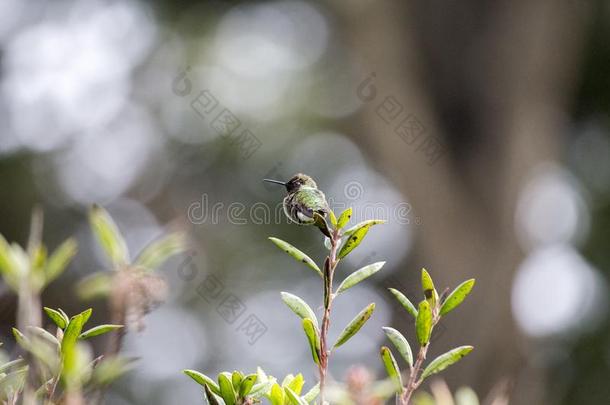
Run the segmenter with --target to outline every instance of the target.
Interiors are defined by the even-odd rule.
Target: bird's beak
[[[271,179],[263,179],[263,181],[271,183],[278,184],[285,186],[288,183],[280,181]]]

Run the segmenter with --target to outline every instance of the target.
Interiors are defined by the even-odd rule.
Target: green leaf
[[[477,395],[474,390],[468,387],[461,387],[456,391],[455,395],[455,399],[456,405],[479,405],[480,403]]]
[[[389,288],[389,290],[396,298],[405,309],[415,318],[417,318],[417,316],[418,312],[416,308],[412,303],[404,294],[397,290],[393,288]]]
[[[21,269],[11,247],[3,236],[0,234],[0,273],[4,278],[5,282],[10,286],[13,291],[18,292],[19,290]]]
[[[89,379],[91,371],[91,352],[88,346],[81,344],[66,344],[65,339],[66,335],[64,335],[64,339],[62,342],[62,362],[63,368],[61,374],[62,379],[67,391],[75,391],[81,389],[84,382]],[[70,328],[70,323],[65,330],[68,331]]]
[[[352,251],[360,244],[372,226],[376,224],[385,223],[385,221],[379,220],[372,220],[368,221],[365,221],[355,226],[358,227],[352,231],[346,231],[345,235],[347,239],[344,243],[338,255],[338,258],[341,259],[348,255]]]
[[[236,394],[231,381],[231,374],[224,372],[218,375],[218,384],[220,388],[220,395],[223,399],[227,405],[235,405],[236,399]]]
[[[288,387],[292,390],[298,395],[300,395],[302,388],[304,384],[304,380],[303,375],[299,372],[288,384],[284,385]]]
[[[30,346],[30,342],[28,338],[16,328],[13,327],[12,330],[14,336],[17,343],[25,350],[29,350]]]
[[[232,385],[234,389],[235,392],[238,393],[240,389],[240,385],[242,380],[244,376],[243,373],[242,373],[238,371],[234,371],[231,376]]]
[[[88,321],[92,313],[92,309],[90,308],[86,310],[82,312],[81,311],[82,319],[82,326],[84,326]]]
[[[329,218],[333,227],[337,227],[337,219],[333,211],[331,210],[329,210]]]
[[[182,372],[191,378],[199,384],[203,386],[209,386],[212,391],[216,394],[220,395],[220,389],[217,383],[213,380],[204,374],[194,370],[186,369]]]
[[[382,327],[386,335],[399,352],[404,359],[411,368],[413,364],[413,357],[411,349],[409,344],[405,337],[401,333],[395,329],[390,327]]]
[[[475,283],[475,279],[471,279],[462,283],[457,287],[453,291],[446,299],[443,303],[440,310],[440,314],[441,316],[446,314],[454,309],[459,306],[470,293]]]
[[[224,405],[224,400],[222,404],[217,396],[213,393],[208,385],[204,385],[204,389],[207,401],[208,401],[208,405]]]
[[[328,237],[331,237],[331,233],[328,224],[326,220],[323,216],[316,212],[314,212],[313,215],[314,220],[314,224],[318,227],[323,234]]]
[[[255,384],[250,392],[249,396],[256,398],[257,398],[263,395],[267,395],[270,392],[271,388],[276,382],[275,378],[270,378],[269,380],[261,381],[258,382]],[[259,379],[260,381],[260,376],[259,375]]]
[[[285,376],[281,384],[279,384],[283,387],[287,386],[295,377],[293,374],[289,374]]]
[[[100,271],[87,276],[80,280],[77,284],[77,293],[79,297],[84,300],[91,300],[91,299],[107,297],[110,293],[112,289],[113,273],[106,271]]]
[[[374,226],[372,225],[383,224],[387,222],[384,220],[373,219],[375,220],[369,220],[363,221],[357,224],[343,232],[343,236],[349,236],[355,232],[359,229],[366,226],[369,227]]]
[[[320,352],[320,341],[319,336],[316,325],[314,323],[310,318],[305,318],[302,322],[303,328],[307,337],[313,359],[316,364],[319,364],[320,360],[319,358]]]
[[[18,359],[2,364],[0,364],[0,373],[4,373],[4,372],[13,368],[24,366],[27,364],[23,358],[18,358]]]
[[[96,385],[105,386],[115,381],[133,368],[135,363],[134,359],[131,359],[120,356],[113,356],[111,357],[106,357],[98,364],[97,364],[93,370],[93,374],[92,378]]]
[[[284,388],[287,397],[288,397],[292,405],[308,405],[308,403],[304,400],[299,397],[291,388],[287,387]]]
[[[69,319],[65,318],[60,312],[47,307],[43,308],[47,315],[57,326],[58,327],[63,330],[67,325],[69,321]]]
[[[45,286],[61,275],[77,252],[77,243],[73,238],[69,238],[60,245],[48,259],[45,270]]]
[[[422,288],[426,299],[430,304],[431,307],[434,308],[436,304],[438,298],[438,294],[435,288],[431,277],[425,268],[422,268]]]
[[[129,252],[125,241],[117,226],[107,212],[99,206],[95,205],[91,209],[89,217],[91,225],[95,235],[116,269],[123,265],[129,263]]]
[[[366,266],[356,271],[348,276],[340,285],[337,290],[336,294],[339,294],[348,289],[352,287],[365,279],[371,276],[377,272],[384,266],[385,262],[377,262]]]
[[[307,392],[302,398],[308,402],[308,403],[314,401],[317,396],[319,395],[320,391],[319,383],[318,383]]]
[[[473,346],[462,346],[451,350],[441,355],[432,361],[424,370],[421,377],[422,381],[429,376],[437,373],[456,363],[473,350]]]
[[[371,226],[364,226],[356,231],[348,237],[342,246],[338,255],[338,258],[341,259],[348,255],[352,251],[360,244],[368,232]]]
[[[65,357],[69,351],[73,350],[75,346],[84,324],[84,320],[86,316],[86,310],[83,313],[73,316],[70,320],[65,330],[61,345],[61,352]]]
[[[432,325],[432,313],[430,305],[427,301],[423,301],[419,304],[419,308],[418,315],[416,321],[416,329],[418,340],[421,346],[425,346],[429,341],[431,333]]]
[[[322,277],[324,276],[322,272],[315,262],[304,253],[295,247],[284,241],[280,239],[273,237],[268,238],[277,246],[296,260],[305,264],[318,273]]]
[[[0,377],[0,394],[11,392],[17,393],[22,391],[25,384],[25,382],[28,372],[28,368],[29,367],[25,366],[9,373],[3,377]]]
[[[56,337],[52,334],[44,329],[39,327],[28,326],[27,328],[30,333],[32,333],[28,336],[37,336],[45,340],[50,343],[57,349],[59,349],[60,345],[60,343]]]
[[[182,232],[177,232],[165,236],[158,240],[154,241],[144,248],[137,258],[135,264],[150,270],[156,269],[172,256],[184,252],[187,247],[186,237]]]
[[[344,227],[350,220],[352,216],[353,212],[353,210],[351,207],[342,212],[337,222],[337,228],[340,229]]]
[[[317,318],[314,312],[308,304],[298,296],[291,294],[287,292],[281,292],[281,296],[284,303],[296,314],[303,319],[308,318],[312,319],[317,327],[318,324]]]
[[[268,380],[268,377],[264,370],[260,367],[257,367],[257,371],[258,381],[260,382],[264,382]]]
[[[66,320],[66,327],[69,322],[70,318],[61,308],[57,308],[57,310],[61,313],[62,317]]]
[[[257,374],[252,374],[245,376],[241,382],[239,390],[239,396],[243,398],[247,396],[252,390],[257,379]]]
[[[383,363],[385,367],[387,373],[391,380],[394,382],[397,393],[402,393],[403,389],[403,385],[400,370],[393,355],[391,351],[388,347],[384,346],[381,348],[380,355]]]
[[[347,326],[341,333],[334,346],[335,348],[341,346],[357,333],[368,320],[371,316],[375,308],[375,304],[371,303],[358,314]]]
[[[123,328],[123,325],[104,324],[92,328],[80,334],[79,339],[86,339],[103,334],[116,330]]]
[[[275,383],[272,387],[269,394],[269,398],[272,404],[273,405],[283,405],[284,403],[284,395],[285,395],[283,390],[279,384]]]

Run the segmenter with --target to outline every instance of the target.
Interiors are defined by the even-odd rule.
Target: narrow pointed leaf
[[[334,346],[335,348],[341,346],[357,333],[368,320],[371,316],[375,308],[375,304],[371,303],[358,314],[347,326],[341,333]]]
[[[27,328],[30,333],[32,333],[28,336],[37,336],[45,340],[50,343],[58,349],[59,349],[60,345],[60,343],[56,337],[55,336],[44,329],[39,327],[35,327],[29,326]]]
[[[391,380],[394,382],[396,391],[401,393],[403,389],[402,379],[400,370],[393,355],[391,351],[388,347],[384,346],[381,348],[380,355],[383,363],[387,373]]]
[[[235,405],[236,399],[236,394],[233,387],[231,380],[231,374],[227,373],[220,373],[218,376],[218,383],[220,390],[220,395],[223,399],[227,405]]]
[[[48,259],[45,270],[45,284],[48,284],[60,276],[74,256],[77,251],[77,243],[73,238],[69,238],[60,245]]]
[[[70,317],[60,308],[58,308],[57,311],[60,312],[63,317],[66,321],[66,327],[70,320]]]
[[[257,374],[251,374],[246,376],[245,376],[241,382],[239,390],[239,395],[240,397],[244,397],[249,394],[252,390],[257,379]]]
[[[323,216],[316,212],[314,212],[313,215],[314,219],[314,223],[326,237],[331,237],[331,233],[327,222],[324,216]]]
[[[418,315],[416,321],[416,329],[418,340],[421,346],[426,345],[429,341],[431,333],[432,325],[432,314],[431,310],[430,305],[427,301],[423,301],[419,304],[419,308]]]
[[[264,382],[268,381],[268,377],[264,370],[260,367],[257,367],[257,371],[258,381],[259,383]]]
[[[240,389],[240,387],[243,377],[244,377],[242,373],[238,371],[234,371],[231,376],[232,385],[234,389],[235,392],[238,393]]]
[[[172,256],[180,253],[186,250],[187,246],[186,237],[182,232],[177,232],[165,236],[158,240],[154,241],[144,248],[137,258],[135,264],[149,270],[153,270],[156,269],[168,259]]]
[[[451,365],[456,363],[473,350],[473,346],[462,346],[451,350],[441,355],[432,361],[430,363],[424,370],[421,377],[422,381],[429,376],[437,373],[445,369]]]
[[[317,328],[313,322],[310,318],[305,318],[302,323],[310,348],[313,360],[318,365],[320,361],[319,357],[320,353],[320,341],[318,332]]]
[[[16,341],[24,350],[29,350],[30,344],[30,342],[28,338],[16,328],[12,328],[12,331]]]
[[[84,326],[88,321],[92,313],[92,309],[90,308],[86,310],[82,312],[81,311],[82,321],[82,326]]]
[[[253,386],[251,392],[250,390],[249,396],[256,398],[267,394],[270,390],[272,386],[276,383],[275,378],[272,378],[267,380],[258,382]],[[260,381],[260,377],[259,375],[259,379]]]
[[[400,332],[393,328],[389,327],[382,327],[386,335],[410,367],[412,367],[413,363],[413,358],[412,351],[408,342],[404,336]]]
[[[79,339],[86,339],[103,334],[119,329],[123,327],[122,325],[104,324],[105,325],[100,325],[92,328],[82,333],[79,337]]]
[[[205,395],[208,402],[208,405],[223,405],[216,396],[211,390],[211,388],[206,384],[204,387]]]
[[[0,374],[3,373],[12,368],[20,367],[26,365],[26,361],[22,358],[18,358],[18,359],[11,361],[8,362],[0,365]]]
[[[284,403],[284,392],[279,384],[275,383],[272,387],[269,396],[272,405],[283,405]]]
[[[353,233],[349,235],[342,246],[338,255],[338,258],[341,259],[348,255],[352,251],[360,244],[368,232],[371,226],[369,225],[365,225],[358,229]]]
[[[297,296],[293,294],[286,292],[281,292],[282,299],[287,306],[296,314],[303,319],[308,318],[312,319],[317,327],[318,321],[316,316],[314,312],[308,304],[304,300]]]
[[[384,266],[385,262],[377,262],[366,266],[356,271],[348,276],[340,285],[337,290],[336,294],[339,294],[345,291],[367,278],[371,276],[380,270]]]
[[[89,217],[92,228],[100,244],[110,259],[112,263],[116,268],[129,262],[129,254],[126,243],[117,226],[108,213],[108,212],[99,206],[95,205],[91,209]]]
[[[280,239],[273,237],[268,238],[277,246],[296,260],[305,264],[318,273],[323,278],[323,273],[317,265],[311,258],[301,251],[295,247],[288,243]]]
[[[396,298],[405,309],[415,318],[417,318],[418,311],[414,305],[412,303],[404,294],[397,290],[393,288],[389,288],[389,290]]]
[[[317,396],[319,395],[320,391],[319,383],[318,383],[307,392],[302,398],[308,402],[308,403],[314,401]]]
[[[459,306],[470,293],[475,283],[475,279],[471,279],[464,282],[457,287],[446,299],[443,303],[440,310],[440,314],[441,316],[446,314],[454,309]]]
[[[302,388],[304,384],[304,380],[303,375],[299,372],[286,386],[293,390],[297,395],[300,395]]]
[[[79,297],[84,300],[91,300],[97,298],[107,297],[112,290],[113,277],[114,273],[109,271],[100,271],[89,275],[78,281],[77,286],[77,293]]]
[[[308,405],[308,403],[297,395],[291,388],[287,387],[284,388],[286,395],[290,401],[291,404],[296,405]]]
[[[295,377],[293,374],[287,374],[280,385],[283,387],[287,386]]]
[[[333,227],[337,227],[337,219],[333,211],[331,210],[329,210],[329,217],[330,221],[333,226]]]
[[[71,318],[69,323],[65,330],[61,345],[61,351],[64,356],[73,350],[74,347],[82,330],[84,324],[83,320],[85,316],[83,312]]]
[[[435,307],[438,296],[431,277],[425,268],[422,268],[422,289],[424,293],[425,299],[429,302],[431,307],[433,308]]]
[[[5,281],[15,292],[19,291],[20,279],[20,271],[19,266],[10,245],[2,235],[0,235],[0,275],[2,275]]]
[[[351,207],[342,212],[337,222],[337,228],[341,229],[342,228],[349,222],[351,218],[353,213],[353,209]]]
[[[60,329],[64,329],[67,325],[69,320],[65,319],[63,315],[60,312],[50,308],[46,307],[43,308],[47,315]]]
[[[369,227],[379,224],[383,224],[387,221],[383,220],[373,219],[375,220],[367,220],[359,223],[348,229],[343,232],[343,236],[349,236],[351,235],[359,229],[366,226]]]

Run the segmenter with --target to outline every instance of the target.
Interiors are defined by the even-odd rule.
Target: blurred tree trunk
[[[438,345],[443,349],[472,342],[476,348],[472,355],[448,381],[454,390],[458,384],[472,385],[483,395],[505,377],[515,383],[511,403],[542,403],[544,374],[534,369],[522,355],[526,342],[516,328],[511,313],[510,298],[513,275],[523,256],[515,237],[513,221],[518,194],[532,168],[541,162],[557,160],[560,154],[561,136],[565,129],[565,104],[573,85],[576,61],[580,52],[583,14],[574,2],[558,3],[552,0],[538,0],[527,2],[494,1],[446,2],[334,2],[339,23],[356,64],[363,68],[362,79],[374,71],[375,98],[365,103],[360,122],[348,129],[380,168],[410,200],[422,224],[417,229],[416,262],[429,268],[440,286],[453,286],[466,278],[477,277],[477,286],[465,313],[449,317],[445,323],[449,332],[440,338]],[[409,145],[394,132],[398,119],[387,124],[378,113],[379,104],[392,95],[403,107],[403,115],[411,114],[426,128],[422,138],[429,137],[443,143],[446,153],[430,166],[425,152],[416,148],[421,140]]]

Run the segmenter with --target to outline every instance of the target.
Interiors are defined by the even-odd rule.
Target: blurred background
[[[419,269],[426,266],[441,289],[474,276],[478,282],[470,299],[440,325],[434,337],[433,356],[462,344],[474,344],[475,352],[444,375],[451,389],[468,384],[484,398],[497,386],[506,386],[513,404],[601,404],[610,402],[610,320],[608,313],[610,253],[610,3],[603,0],[464,1],[460,2],[292,1],[78,1],[0,0],[0,233],[10,241],[26,242],[31,210],[37,203],[45,210],[45,241],[52,248],[71,234],[79,239],[79,253],[67,272],[44,292],[43,304],[73,313],[93,304],[96,321],[108,320],[104,302],[84,303],[75,298],[75,283],[89,273],[110,267],[91,236],[86,211],[93,202],[106,206],[125,235],[133,254],[171,227],[188,227],[193,237],[192,251],[165,264],[163,274],[171,287],[167,302],[147,317],[145,332],[128,335],[125,351],[141,358],[136,369],[113,386],[105,401],[111,404],[201,404],[201,389],[178,371],[189,367],[211,373],[238,368],[250,372],[258,365],[277,377],[303,371],[309,386],[317,380],[298,320],[280,301],[279,291],[295,292],[313,305],[321,305],[321,282],[314,273],[292,261],[266,240],[271,234],[295,244],[318,261],[326,254],[318,231],[288,224],[278,209],[285,190],[260,182],[265,176],[285,180],[298,171],[313,175],[337,211],[353,205],[356,220],[381,217],[390,223],[375,228],[338,271],[340,278],[362,265],[385,259],[384,270],[355,288],[349,299],[337,299],[331,337],[371,300],[377,303],[375,315],[356,338],[335,353],[331,372],[341,382],[349,366],[360,363],[382,377],[378,349],[384,340],[380,327],[391,324],[413,339],[407,314],[387,294],[390,285],[419,300]],[[10,347],[17,299],[0,283],[0,340]]]

